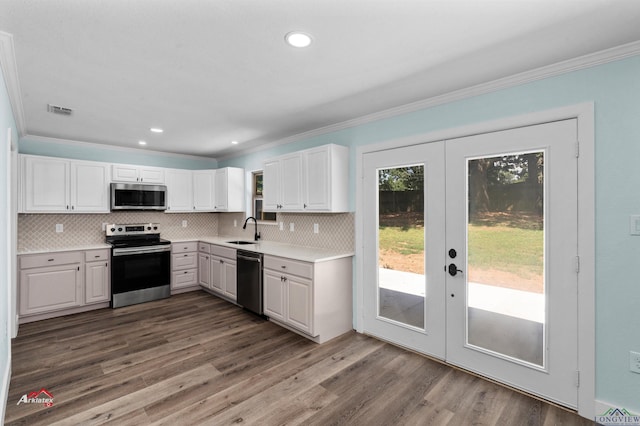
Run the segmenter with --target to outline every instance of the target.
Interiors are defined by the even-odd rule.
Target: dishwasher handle
[[[240,259],[248,261],[260,263],[261,261],[261,259],[257,257],[250,257],[244,256],[240,254],[237,254],[237,259]]]

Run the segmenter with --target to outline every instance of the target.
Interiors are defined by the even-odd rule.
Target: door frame
[[[364,249],[363,245],[364,227],[363,197],[364,177],[364,154],[392,148],[396,148],[439,141],[568,119],[577,119],[577,130],[576,153],[579,153],[578,162],[578,250],[580,269],[578,275],[578,367],[580,374],[578,392],[578,414],[592,420],[595,415],[595,145],[594,122],[594,102],[588,102],[558,108],[442,130],[395,139],[388,140],[378,143],[357,147],[356,154],[355,265],[354,314],[356,332],[363,333],[364,307]]]

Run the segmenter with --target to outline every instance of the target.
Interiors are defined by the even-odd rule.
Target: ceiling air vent
[[[69,116],[72,114],[73,110],[70,108],[63,107],[58,105],[48,104],[47,107],[47,111],[52,113]]]

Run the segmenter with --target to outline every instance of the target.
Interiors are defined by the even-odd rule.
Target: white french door
[[[577,369],[577,195],[576,120],[572,119],[363,154],[363,244],[364,248],[363,285],[364,306],[363,327],[364,332],[435,357],[570,407],[577,407],[576,373]]]
[[[366,332],[417,351],[442,359],[445,355],[445,276],[443,268],[445,260],[443,248],[445,211],[444,198],[444,145],[439,143],[414,146],[366,154],[364,160],[365,185],[364,190],[365,215],[364,220],[365,231],[364,236],[365,258],[364,280],[365,284],[364,319]],[[401,191],[381,191],[380,186],[392,187],[404,176],[413,181],[414,187]],[[417,193],[416,202],[403,210],[410,210],[405,218],[395,214],[395,205],[409,201]],[[388,193],[399,199],[384,199]]]

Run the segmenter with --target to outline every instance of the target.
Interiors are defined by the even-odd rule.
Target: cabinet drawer
[[[312,278],[313,270],[313,264],[311,263],[282,258],[273,256],[264,256],[264,268],[295,275],[307,278]]]
[[[180,270],[184,269],[197,268],[197,257],[198,259],[197,253],[178,253],[172,255],[172,270]]]
[[[54,252],[56,253],[51,253],[32,255],[24,255],[20,256],[20,268],[23,269],[38,267],[42,267],[60,265],[78,263],[83,263],[83,252]]]
[[[104,261],[109,259],[110,254],[110,250],[109,249],[105,249],[103,250],[94,250],[86,251],[85,254],[85,262],[100,261]]]
[[[185,287],[194,286],[198,285],[198,269],[187,269],[189,270],[178,271],[172,272],[172,288],[180,288]]]
[[[199,243],[198,244],[198,251],[202,253],[210,253],[210,247],[211,247],[209,243],[205,243],[201,242]]]
[[[210,248],[210,252],[211,254],[230,259],[236,259],[236,249],[221,246],[215,245],[211,245]]]
[[[198,247],[198,243],[196,242],[186,242],[182,243],[176,243],[172,244],[172,253],[187,252],[193,252],[197,251]]]

